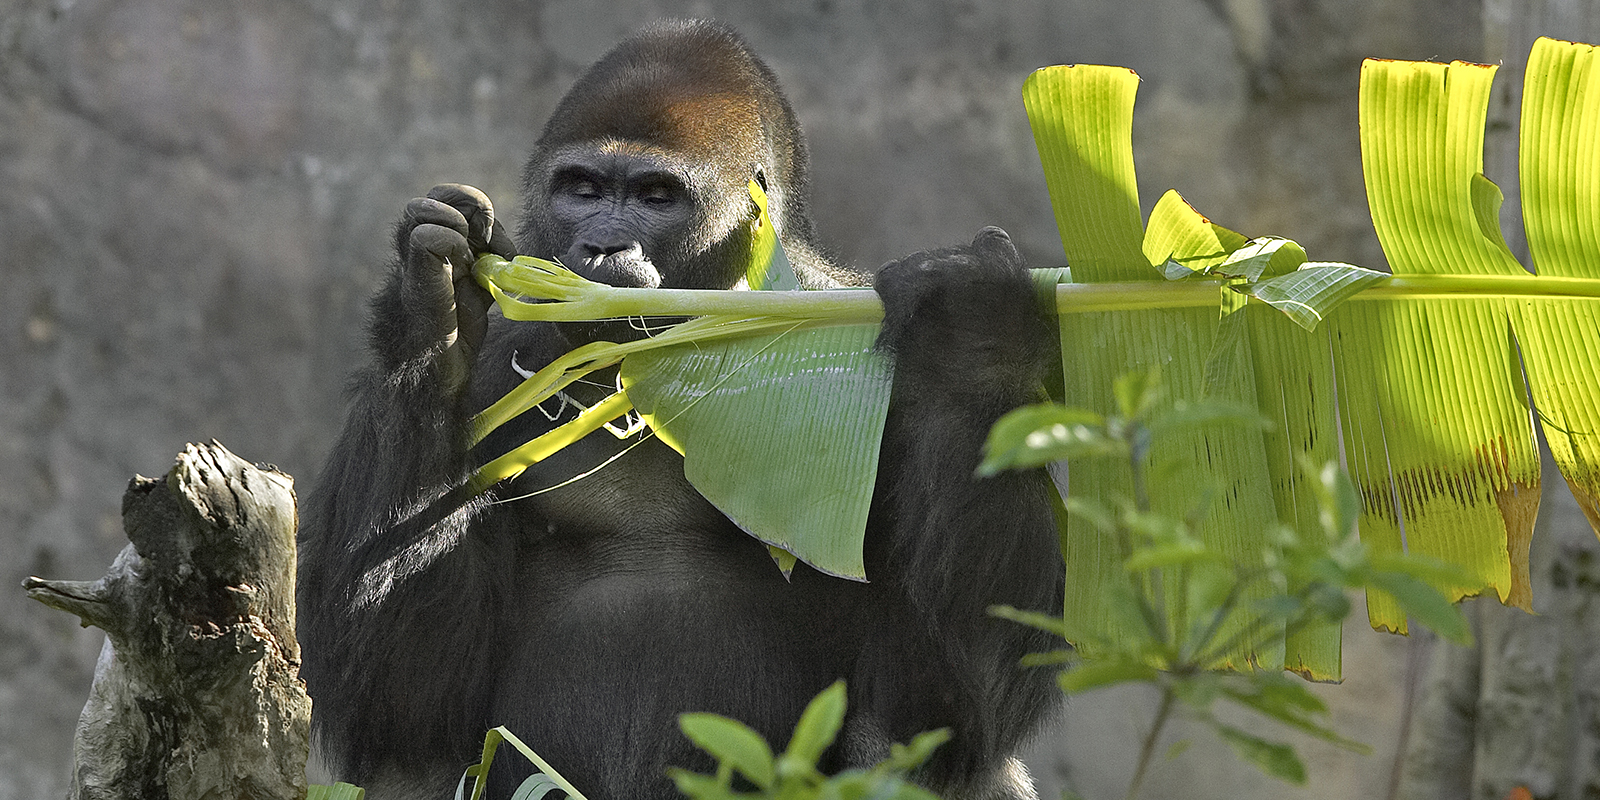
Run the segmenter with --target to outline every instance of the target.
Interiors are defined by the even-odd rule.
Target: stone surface
[[[59,796],[67,784],[73,729],[103,637],[28,601],[15,587],[25,575],[97,576],[122,546],[117,499],[129,475],[160,468],[185,442],[217,437],[239,452],[273,462],[308,486],[342,417],[340,384],[360,353],[364,297],[384,264],[393,223],[407,199],[444,180],[477,184],[512,214],[521,158],[569,81],[616,39],[658,15],[718,16],[740,27],[783,79],[811,139],[818,227],[842,260],[867,268],[919,247],[963,241],[987,223],[1005,226],[1036,266],[1063,260],[1018,91],[1029,70],[1056,63],[1120,63],[1144,75],[1134,134],[1145,208],[1175,185],[1205,214],[1237,230],[1295,237],[1317,258],[1382,265],[1365,209],[1357,149],[1355,90],[1360,57],[1484,58],[1479,0],[1019,0],[1010,3],[832,0],[764,4],[679,0],[430,3],[419,0],[265,0],[227,5],[199,0],[0,0],[0,385],[0,586],[0,677],[0,800]],[[1338,776],[1388,770],[1403,642],[1355,631],[1351,670],[1367,676],[1361,641],[1375,641],[1371,690],[1329,689],[1343,719],[1373,732],[1374,757],[1313,768],[1325,797],[1358,796]],[[1089,739],[1133,713],[1126,704],[1079,701],[1074,738],[1038,762],[1041,775],[1056,774],[1054,763],[1115,766]],[[1180,764],[1197,781],[1214,779],[1189,756]],[[1217,787],[1250,769],[1225,763]],[[1498,10],[1523,0],[1490,0]]]

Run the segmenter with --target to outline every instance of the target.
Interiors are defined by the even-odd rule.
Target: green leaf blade
[[[1521,178],[1523,213],[1530,253],[1541,275],[1600,278],[1600,169],[1600,48],[1541,37],[1532,48],[1525,79],[1519,173]]]
[[[1463,567],[1468,582],[1445,588],[1453,600],[1491,590],[1503,601],[1526,604],[1529,584],[1526,561],[1513,556],[1526,553],[1539,494],[1539,460],[1513,362],[1504,300],[1478,300],[1431,303],[1420,299],[1349,304],[1333,318],[1330,333],[1338,366],[1340,416],[1350,474],[1362,497],[1361,537],[1377,553],[1415,552]],[[1373,626],[1404,632],[1405,614],[1387,598],[1369,595],[1368,612]]]
[[[1321,262],[1307,262],[1292,272],[1253,283],[1247,288],[1250,294],[1282,312],[1301,327],[1309,331],[1314,329],[1338,306],[1364,289],[1387,279],[1387,274],[1346,264]]]
[[[1132,110],[1139,77],[1127,68],[1084,65],[1050,67],[1036,71],[1024,82],[1023,97],[1041,160],[1064,250],[1075,280],[1083,282],[1154,279],[1160,277],[1143,254],[1144,229],[1139,204],[1132,152]]]
[[[748,182],[748,191],[758,210],[757,222],[752,239],[752,249],[749,266],[746,271],[746,284],[752,290],[792,291],[800,289],[799,281],[789,261],[769,215],[767,194],[754,179]]]
[[[1526,274],[1498,237],[1488,237],[1480,223],[1479,204],[1484,198],[1483,145],[1489,90],[1497,67],[1459,62],[1445,64],[1368,59],[1362,67],[1358,102],[1364,175],[1374,227],[1394,274]]]
[[[1463,585],[1444,587],[1451,599],[1492,589],[1503,601],[1528,608],[1527,548],[1538,497],[1539,467],[1519,372],[1509,336],[1515,314],[1506,300],[1494,298],[1431,299],[1403,297],[1351,304],[1339,316],[1333,333],[1340,374],[1341,412],[1352,476],[1363,495],[1362,537],[1377,554],[1400,552],[1403,524],[1406,549],[1460,566],[1472,577]],[[1375,228],[1396,275],[1527,276],[1509,254],[1489,218],[1499,192],[1481,175],[1484,126],[1493,66],[1370,61],[1363,65],[1360,101],[1363,163]],[[1404,611],[1389,597],[1369,594],[1369,616],[1375,626],[1404,631]]]
[[[1147,393],[1125,380],[1124,375],[1142,375],[1159,366],[1162,390],[1168,398],[1199,398],[1205,394],[1207,357],[1218,334],[1217,307],[1071,314],[1060,316],[1066,399],[1105,416],[1148,407]],[[1156,459],[1192,467],[1195,482],[1152,500],[1155,511],[1180,519],[1187,517],[1203,496],[1212,495],[1199,531],[1209,550],[1238,565],[1260,565],[1272,545],[1267,534],[1277,520],[1272,498],[1255,487],[1270,485],[1261,429],[1254,426],[1213,424],[1176,427],[1151,449]],[[1116,590],[1127,582],[1115,539],[1087,520],[1073,517],[1063,536],[1063,553],[1075,576],[1066,586],[1064,618],[1077,629],[1101,632],[1123,641],[1135,641],[1142,635],[1118,609],[1123,604]],[[1132,478],[1125,460],[1069,459],[1070,487],[1072,498],[1110,503],[1125,495]],[[1282,636],[1280,631],[1262,634],[1229,655],[1223,666],[1244,668],[1253,663],[1282,665]],[[1254,379],[1246,355],[1243,374],[1232,376],[1245,391],[1226,398],[1247,405],[1254,402]],[[1261,584],[1251,589],[1244,603],[1263,598],[1268,588]]]
[[[1129,682],[1153,682],[1158,680],[1159,674],[1155,668],[1141,662],[1117,659],[1096,659],[1082,662],[1058,675],[1058,683],[1062,690],[1070,694],[1079,693]]]
[[[758,733],[742,723],[719,715],[706,713],[686,713],[679,716],[679,728],[698,747],[737,770],[762,789],[770,789],[776,781],[775,758],[769,745]]]
[[[1159,267],[1171,261],[1192,272],[1203,272],[1225,262],[1234,251],[1245,244],[1245,237],[1213,223],[1190,206],[1176,190],[1169,190],[1160,199],[1151,213],[1142,244],[1143,253],[1151,265]]]
[[[1091,411],[1046,404],[1025,406],[1007,413],[992,427],[984,446],[984,460],[979,464],[978,475],[987,477],[1006,469],[1023,469],[1042,466],[1063,459],[1113,455],[1121,451],[1120,443],[1105,436],[1100,428],[1104,423],[1104,416]]]
[[[1529,391],[1553,458],[1591,526],[1600,536],[1600,382],[1594,378],[1600,375],[1600,300],[1543,299],[1527,298],[1514,302],[1515,330],[1527,376]]]
[[[764,543],[784,549],[826,574],[865,580],[862,549],[890,388],[889,365],[873,348],[877,326],[843,326],[655,350],[631,355],[623,362],[622,381],[628,395],[649,424],[685,455],[685,474],[696,489],[746,531]]]
[[[841,679],[825,689],[809,702],[797,724],[789,744],[785,751],[784,758],[813,768],[820,759],[823,753],[833,742],[843,725],[847,704],[847,693],[845,684]]]
[[[1520,163],[1524,220],[1530,253],[1541,276],[1600,278],[1600,48],[1541,37],[1533,47],[1525,77]],[[1595,532],[1600,535],[1600,387],[1592,378],[1600,373],[1600,305],[1593,301],[1520,299],[1516,305],[1516,326],[1533,399],[1556,462]]]

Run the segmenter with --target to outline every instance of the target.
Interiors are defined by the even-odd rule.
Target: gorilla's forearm
[[[367,743],[382,730],[412,730],[406,747],[422,759],[469,750],[487,724],[487,682],[493,673],[491,651],[498,619],[496,598],[506,592],[508,554],[513,538],[482,535],[493,527],[481,518],[482,501],[451,509],[437,503],[462,472],[464,426],[454,403],[443,397],[430,365],[413,360],[387,372],[373,367],[357,377],[348,424],[305,507],[300,528],[300,585],[299,629],[305,651],[302,678],[320,687],[314,724],[322,748],[332,754],[341,773],[362,782],[372,773],[367,754],[394,753]],[[394,691],[387,687],[406,687],[405,694],[374,705],[367,699]],[[443,730],[439,720],[465,723],[463,729]],[[438,679],[443,675],[463,676],[447,683]]]

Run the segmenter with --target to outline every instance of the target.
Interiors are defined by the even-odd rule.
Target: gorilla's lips
[[[659,288],[662,282],[661,275],[653,263],[637,247],[619,252],[583,258],[575,262],[574,271],[586,279],[616,287],[631,288]]]

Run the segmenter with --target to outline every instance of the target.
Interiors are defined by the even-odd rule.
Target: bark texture
[[[215,443],[188,446],[164,479],[134,478],[123,498],[123,525],[130,541],[103,578],[91,582],[26,579],[28,596],[107,631],[91,692],[76,729],[71,797],[75,800],[239,798],[243,800],[291,800],[305,797],[310,702],[298,677],[299,651],[294,632],[295,498],[290,477],[274,469],[254,467]]]

